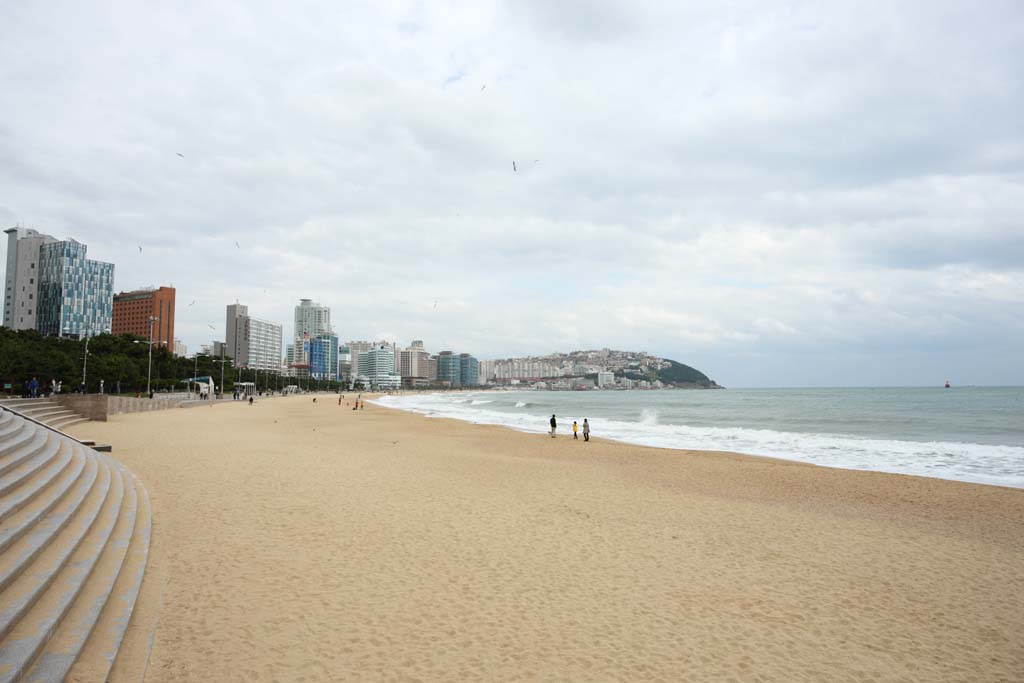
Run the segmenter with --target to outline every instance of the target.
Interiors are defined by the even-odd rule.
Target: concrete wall
[[[107,421],[110,415],[176,408],[180,406],[181,398],[164,399],[160,398],[149,399],[90,394],[83,395],[77,394],[55,396],[58,403],[92,420],[99,421]]]

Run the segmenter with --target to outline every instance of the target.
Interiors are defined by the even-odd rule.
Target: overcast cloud
[[[651,351],[691,364],[727,386],[922,384],[1024,384],[1024,6],[1019,2],[784,2],[632,3],[519,1],[505,3],[245,3],[1,3],[0,21],[0,224],[20,224],[89,244],[89,257],[116,263],[116,289],[173,283],[178,290],[177,334],[192,348],[223,335],[224,305],[240,300],[258,317],[282,322],[289,338],[293,307],[301,296],[328,304],[341,339],[423,339],[430,350],[472,351],[482,359],[604,346]]]

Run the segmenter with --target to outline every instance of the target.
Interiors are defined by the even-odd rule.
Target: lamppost
[[[86,372],[87,366],[88,350],[89,336],[86,336],[85,340],[85,344],[83,360],[83,366],[82,385],[83,393],[85,393],[86,381]]]
[[[220,394],[220,399],[223,400],[223,395],[224,373],[224,364],[226,361],[223,354],[223,346],[222,348],[222,359],[213,361],[220,363],[221,367]]]
[[[147,396],[151,397],[151,380],[152,358],[153,334],[153,324],[161,319],[157,316],[149,316],[150,326],[149,354],[147,377]]]

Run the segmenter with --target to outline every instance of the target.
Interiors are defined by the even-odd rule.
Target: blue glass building
[[[461,386],[478,386],[479,362],[475,357],[468,353],[463,353],[459,355],[459,366],[460,382]]]
[[[452,387],[461,386],[462,371],[461,370],[461,357],[449,351],[443,351],[438,354],[437,363],[437,380],[439,384],[446,384]]]
[[[45,335],[81,338],[110,332],[112,324],[112,312],[114,265],[86,259],[86,245],[70,239],[41,245],[39,249],[39,269],[37,330]]]
[[[309,371],[311,376],[317,379],[326,379],[336,381],[340,379],[338,362],[339,354],[339,346],[338,337],[333,334],[320,334],[309,341]]]

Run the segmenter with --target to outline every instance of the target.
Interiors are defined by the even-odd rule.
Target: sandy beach
[[[114,444],[114,455],[145,481],[155,505],[152,556],[140,616],[156,626],[146,681],[828,681],[1024,681],[1024,491],[907,476],[839,470],[733,454],[659,450],[596,440],[589,443],[412,415],[371,405],[357,412],[325,396],[283,398],[120,416],[71,428],[73,434]]]

